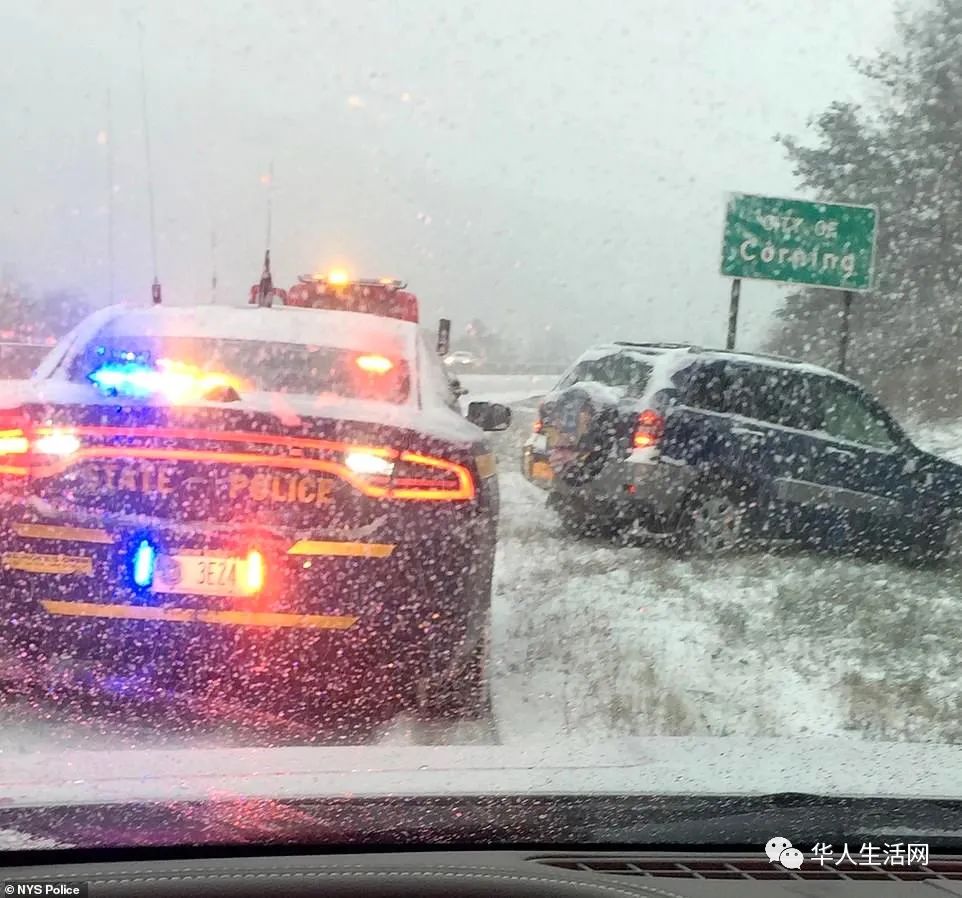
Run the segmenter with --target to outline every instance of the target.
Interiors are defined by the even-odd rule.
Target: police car
[[[244,695],[272,695],[289,687],[311,708],[348,706],[385,712],[414,707],[422,714],[471,717],[487,714],[486,651],[498,503],[494,457],[481,429],[505,429],[511,414],[504,407],[474,402],[466,419],[459,412],[438,349],[418,326],[417,298],[396,281],[306,276],[288,291],[275,291],[247,306],[111,307],[92,314],[55,347],[31,380],[3,385],[0,436],[2,661],[18,661],[25,670],[66,671],[118,690],[202,688],[212,695],[239,684]]]

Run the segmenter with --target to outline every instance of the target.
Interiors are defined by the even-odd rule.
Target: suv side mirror
[[[913,455],[909,455],[906,459],[903,468],[903,473],[905,474],[912,475],[918,473],[920,467],[918,458]]]
[[[509,427],[511,420],[511,411],[509,407],[501,404],[477,401],[469,404],[466,419],[485,431],[503,431]]]

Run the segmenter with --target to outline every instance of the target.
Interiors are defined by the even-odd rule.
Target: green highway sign
[[[823,203],[741,194],[729,194],[727,201],[720,273],[731,278],[760,279],[850,291],[867,291],[873,284],[875,240],[878,214],[874,207]]]

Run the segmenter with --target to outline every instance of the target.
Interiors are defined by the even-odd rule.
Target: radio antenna
[[[207,188],[207,201],[210,232],[210,259],[211,269],[210,292],[210,302],[216,305],[218,286],[218,261],[217,254],[218,246],[215,177],[215,168],[213,164],[213,138],[208,138],[204,142],[206,148]],[[216,35],[212,33],[209,40],[207,98],[209,114],[208,121],[214,122],[211,105],[211,98],[216,96],[217,70]]]
[[[111,88],[108,84],[106,103],[107,107],[106,152],[107,172],[107,244],[108,266],[108,294],[110,303],[114,304],[115,294],[114,237],[114,164],[113,141],[114,137],[113,128],[112,93]]]
[[[141,91],[145,155],[147,178],[150,234],[153,275],[153,280],[151,292],[153,304],[160,304],[162,299],[162,291],[158,275],[155,205],[154,186],[147,98],[147,87],[144,42],[144,27],[141,21],[139,25],[139,40],[141,71]]]
[[[216,304],[217,300],[217,288],[218,284],[217,267],[217,236],[216,231],[212,226],[210,243],[211,251],[212,274],[211,277],[211,300],[212,304]]]
[[[267,212],[266,235],[265,243],[267,252],[271,249],[272,229],[272,205],[274,185],[274,163],[272,158],[269,168],[267,188],[268,186],[267,199]]]
[[[271,305],[273,300],[273,286],[270,259],[272,232],[272,206],[274,171],[274,164],[272,158],[267,177],[267,195],[265,251],[264,265],[258,289],[258,305],[263,307]]]

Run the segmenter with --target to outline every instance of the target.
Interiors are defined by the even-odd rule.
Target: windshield
[[[217,374],[230,378],[240,391],[255,391],[323,397],[328,394],[337,397],[375,400],[396,403],[405,401],[410,391],[410,377],[407,362],[401,359],[392,359],[379,353],[331,348],[323,346],[262,341],[179,337],[146,339],[135,335],[111,334],[109,339],[94,339],[74,361],[70,370],[71,380],[82,383],[97,379],[97,373],[106,370],[149,369],[160,362],[185,367],[200,374]]]
[[[530,843],[651,839],[639,820],[609,824],[604,796],[658,796],[650,806],[706,824],[664,839],[678,845],[736,833],[712,822],[726,800],[775,793],[865,800],[891,843],[888,799],[962,801],[962,239],[962,0],[597,0],[202,3],[4,3],[0,74],[6,128],[0,146],[0,822],[0,835],[75,845],[205,838],[357,843],[348,811],[327,824],[202,827],[180,801],[225,814],[216,797],[270,803],[344,796],[411,820],[423,799],[505,796]],[[422,813],[423,832],[464,843],[491,835],[479,817]],[[595,833],[572,829],[581,796]],[[91,812],[64,823],[66,805]]]

